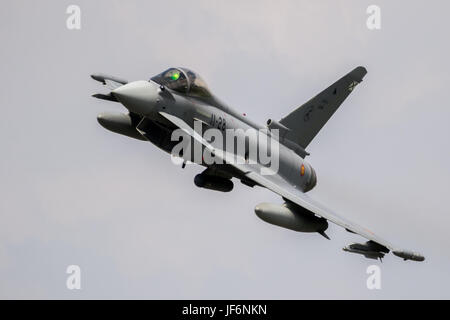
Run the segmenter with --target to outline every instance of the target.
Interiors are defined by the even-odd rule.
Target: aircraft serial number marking
[[[221,130],[224,131],[226,128],[226,119],[219,116],[218,118],[215,114],[211,114],[211,117],[210,122],[211,126],[216,127]]]

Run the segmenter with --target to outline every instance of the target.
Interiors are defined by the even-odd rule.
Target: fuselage
[[[238,136],[246,135],[242,138],[246,141],[247,146],[250,150],[259,148],[260,139],[255,139],[255,135],[248,135],[252,130],[256,132],[268,132],[267,127],[256,124],[243,115],[228,106],[213,96],[203,97],[194,97],[182,94],[164,87],[153,81],[137,81],[129,83],[113,91],[118,100],[133,114],[137,114],[159,125],[166,129],[166,142],[176,128],[159,113],[161,112],[168,113],[181,119],[194,129],[196,121],[206,125],[210,129],[214,128],[223,132],[222,147],[227,145],[227,136],[226,132],[231,130]],[[291,149],[282,144],[277,142],[278,156],[278,164],[273,173],[278,175],[296,188],[305,192],[310,190],[315,186],[316,176],[311,165]],[[171,152],[172,144],[158,145],[157,139],[148,139],[156,145],[167,152]],[[267,139],[273,142],[274,138],[270,137]],[[259,162],[259,156],[254,160]],[[192,161],[195,159],[187,159]]]
[[[128,82],[119,78],[98,74],[91,76],[113,90],[108,94],[94,94],[95,98],[122,103],[130,112],[126,114],[103,113],[98,116],[98,121],[105,129],[136,139],[150,141],[159,148],[171,154],[183,168],[189,160],[207,168],[195,176],[194,183],[197,187],[229,193],[234,187],[233,178],[239,179],[242,183],[251,187],[259,185],[281,196],[285,202],[281,205],[266,203],[256,205],[255,214],[265,222],[299,232],[316,232],[330,240],[325,232],[330,221],[369,240],[364,244],[355,244],[345,247],[345,251],[361,254],[368,258],[381,259],[389,251],[406,260],[424,261],[423,255],[406,250],[399,250],[367,229],[363,228],[336,214],[316,201],[303,194],[314,188],[317,181],[315,171],[304,159],[309,154],[305,149],[342,103],[362,80],[367,72],[364,67],[358,67],[278,121],[269,119],[265,126],[259,125],[217,99],[197,73],[185,68],[170,68],[146,81]]]

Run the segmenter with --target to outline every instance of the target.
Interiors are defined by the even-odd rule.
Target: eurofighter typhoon
[[[381,259],[390,252],[405,260],[421,261],[425,259],[421,254],[398,248],[366,229],[333,212],[306,194],[316,186],[317,178],[315,170],[305,159],[309,154],[306,149],[316,135],[365,76],[367,72],[364,67],[358,67],[279,121],[269,119],[265,125],[256,124],[215,97],[198,74],[186,68],[171,68],[145,81],[128,81],[111,76],[96,74],[90,76],[110,89],[106,94],[94,94],[95,98],[121,103],[129,112],[120,114],[106,113],[98,114],[98,122],[105,128],[113,132],[144,141],[149,141],[161,149],[171,154],[184,167],[188,163],[196,163],[206,168],[193,179],[196,186],[223,192],[231,191],[234,185],[232,179],[236,179],[250,187],[258,186],[266,188],[282,197],[283,205],[264,203],[258,204],[255,208],[256,215],[267,223],[300,232],[316,232],[329,239],[325,232],[329,222],[335,223],[351,233],[358,234],[368,240],[363,243],[354,243],[342,249],[348,252],[360,254],[371,259]]]

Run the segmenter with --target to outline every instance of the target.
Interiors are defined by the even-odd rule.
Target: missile
[[[383,246],[373,241],[369,241],[364,244],[359,243],[355,243],[343,248],[343,250],[347,252],[360,254],[365,256],[367,258],[372,259],[376,259],[374,260],[380,259],[380,262],[387,252],[388,254],[390,250]]]
[[[110,131],[140,140],[146,141],[147,139],[140,134],[136,129],[133,123],[132,119],[130,115],[121,113],[117,114],[106,113],[102,113],[97,116],[97,120],[101,126]]]
[[[325,219],[317,217],[309,211],[301,207],[289,202],[287,202],[282,205],[267,203],[258,204],[255,208],[255,212],[258,217],[264,221],[271,224],[298,232],[317,232],[329,239],[325,232],[328,227],[328,223]]]
[[[393,254],[404,259],[404,260],[423,261],[425,260],[425,257],[420,254],[415,252],[405,251],[393,251]]]

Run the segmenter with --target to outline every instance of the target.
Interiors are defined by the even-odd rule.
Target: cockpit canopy
[[[194,72],[188,69],[184,68],[171,68],[151,78],[151,80],[170,89],[190,96],[207,98],[212,96],[206,84],[200,76]]]

